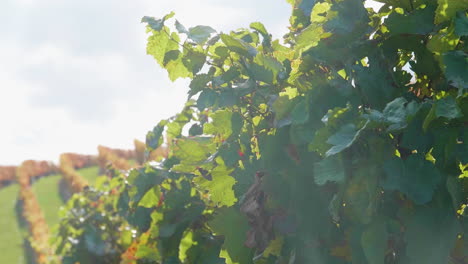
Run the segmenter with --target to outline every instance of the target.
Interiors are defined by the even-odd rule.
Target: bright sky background
[[[121,148],[133,148],[133,138],[144,140],[146,133],[160,120],[170,117],[180,110],[186,98],[188,81],[169,82],[166,74],[146,52],[146,41],[145,26],[139,22],[144,15],[160,17],[174,10],[177,19],[187,27],[198,25],[208,25],[222,32],[248,26],[250,22],[262,21],[275,38],[282,36],[287,30],[290,7],[285,0],[239,0],[235,1],[219,0],[73,0],[1,0],[0,9],[0,114],[0,165],[18,164],[27,159],[41,159],[57,161],[60,153],[69,152],[96,154],[98,144]]]

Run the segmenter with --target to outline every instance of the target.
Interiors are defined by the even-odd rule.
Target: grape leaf
[[[154,127],[152,131],[148,132],[146,136],[146,143],[147,147],[151,150],[153,150],[157,148],[163,143],[163,139],[162,134],[167,123],[167,120],[163,120],[158,123],[158,125]]]
[[[219,209],[213,219],[208,224],[216,234],[224,236],[224,242],[223,247],[227,252],[229,256],[234,263],[251,264],[252,263],[252,250],[243,245],[247,238],[246,234],[249,229],[249,225],[245,216],[241,215],[240,211],[234,207]]]
[[[165,16],[161,19],[155,19],[154,17],[144,16],[141,20],[142,23],[148,23],[149,27],[154,30],[156,31],[160,31],[164,26],[164,22],[168,19],[174,16],[175,14],[176,13],[172,12],[171,13]]]
[[[327,182],[342,182],[345,178],[345,174],[343,166],[340,158],[334,157],[328,157],[319,162],[315,163],[314,170],[314,175],[315,183],[319,185],[323,185]]]
[[[391,35],[400,34],[418,34],[423,35],[431,32],[434,26],[434,8],[431,6],[426,6],[425,8],[421,8],[414,11],[408,14],[400,14],[396,12],[391,13],[385,20],[385,23],[389,30]]]
[[[330,156],[335,155],[346,149],[352,145],[356,140],[361,132],[365,129],[367,123],[363,127],[359,129],[353,124],[347,124],[341,127],[339,131],[335,134],[328,138],[327,143],[333,146],[326,153],[326,157]]]
[[[435,115],[438,117],[444,117],[449,119],[453,119],[458,118],[462,116],[460,109],[457,104],[456,100],[451,96],[447,96],[437,101],[435,105]]]
[[[202,44],[206,42],[211,35],[211,34],[216,32],[217,31],[208,26],[204,26],[198,25],[200,26],[196,26],[189,29],[188,34],[188,38],[192,39],[194,41],[198,44]]]
[[[465,13],[467,12],[459,11],[456,16],[455,21],[455,34],[456,34],[461,37],[464,36],[468,36],[468,15]]]
[[[468,74],[466,74],[468,71],[468,56],[462,51],[451,51],[443,54],[443,61],[445,64],[445,75],[452,85],[458,88],[463,89],[468,89]]]
[[[435,13],[435,23],[438,24],[446,21],[451,19],[456,15],[457,11],[464,11],[468,10],[468,0],[438,0],[438,5],[437,9]]]
[[[194,181],[198,186],[199,190],[205,191],[209,194],[210,200],[214,202],[218,207],[226,206],[230,206],[234,205],[237,199],[232,188],[237,181],[230,175],[233,171],[232,169],[228,169],[224,166],[218,166],[209,172],[212,178],[211,180],[206,179],[202,177],[197,177]]]
[[[457,220],[453,213],[448,210],[443,208],[425,207],[417,207],[415,211],[403,217],[406,225],[405,239],[407,244],[407,254],[412,263],[423,263],[432,264],[449,263],[449,255],[455,244],[460,228]],[[430,248],[430,254],[427,253]]]
[[[418,154],[414,154],[409,156],[405,161],[397,157],[386,161],[383,166],[386,176],[386,178],[381,183],[384,189],[389,190],[397,190],[405,194],[417,204],[424,204],[432,200],[432,197],[436,188],[441,182],[442,176],[432,163],[428,161],[422,156]]]
[[[386,222],[382,219],[378,219],[368,226],[364,231],[361,237],[361,245],[369,264],[384,264],[387,245],[388,234],[386,228]]]

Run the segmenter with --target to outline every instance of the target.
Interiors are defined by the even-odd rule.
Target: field
[[[60,207],[64,204],[59,191],[59,183],[62,176],[58,174],[47,176],[33,184],[33,189],[37,196],[40,205],[44,213],[47,224],[51,228],[59,222],[58,213]],[[82,177],[88,181],[92,186],[99,175],[99,166],[92,166],[94,167],[89,167],[78,170]]]
[[[21,264],[25,263],[23,247],[22,246],[22,237],[21,233],[22,231],[18,225],[15,207],[17,194],[19,189],[19,185],[13,184],[13,185],[0,189],[0,210],[0,253],[0,263],[17,264]]]
[[[32,186],[45,217],[47,223],[49,227],[53,227],[54,225],[58,223],[58,210],[63,204],[63,202],[58,189],[60,180],[62,176],[58,174],[47,176],[42,178],[33,184]]]
[[[87,180],[90,185],[93,185],[98,177],[100,168],[97,166],[91,166],[93,167],[89,167],[77,170],[81,175],[81,176]]]

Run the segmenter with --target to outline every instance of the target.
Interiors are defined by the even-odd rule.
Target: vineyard
[[[135,160],[138,151],[115,149],[99,146],[99,154],[95,156],[70,153],[61,154],[60,164],[58,166],[46,161],[37,161],[29,160],[22,163],[19,167],[11,166],[0,166],[0,196],[4,202],[1,207],[2,217],[0,224],[0,248],[6,253],[0,257],[1,263],[54,263],[59,260],[53,257],[53,253],[49,244],[53,229],[60,221],[59,210],[70,198],[75,192],[79,192],[98,181],[107,176],[101,176],[114,161],[106,157],[117,157],[138,166]]]
[[[289,31],[281,40],[274,39],[261,22],[252,22],[248,27],[222,34],[209,26],[186,27],[174,18],[174,12],[160,18],[146,16],[141,19],[148,33],[147,52],[167,73],[170,80],[189,78],[188,101],[178,114],[160,122],[147,134],[145,143],[136,141],[134,152],[98,146],[98,157],[66,153],[62,155],[58,166],[42,162],[26,161],[17,168],[5,167],[0,173],[2,182],[14,184],[0,190],[0,195],[10,195],[19,186],[16,210],[19,226],[10,222],[12,242],[26,232],[23,243],[29,263],[222,264],[468,264],[468,0],[379,0],[383,5],[378,11],[365,7],[362,0],[287,0],[292,6]],[[44,185],[62,186],[59,197],[38,198],[34,186],[42,181]],[[99,166],[106,177],[85,178],[79,169]],[[59,218],[50,220],[48,205],[63,203]],[[52,231],[49,223],[59,223]]]

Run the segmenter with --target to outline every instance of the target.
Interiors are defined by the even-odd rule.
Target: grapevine
[[[91,219],[68,226],[73,217],[71,213],[62,222],[58,242],[61,255],[71,263],[84,263],[91,258],[99,263],[237,263],[241,264],[294,263],[419,263],[468,263],[468,224],[466,212],[468,193],[467,167],[468,161],[468,47],[468,0],[378,0],[384,4],[378,11],[365,7],[362,0],[288,0],[293,6],[289,30],[282,41],[274,39],[260,22],[251,23],[249,27],[224,34],[208,26],[185,27],[169,14],[160,19],[143,17],[149,35],[147,51],[167,72],[170,79],[189,78],[188,100],[181,112],[172,118],[160,121],[146,136],[147,154],[162,146],[171,146],[161,162],[150,161],[127,172],[112,170],[113,177],[81,194],[67,204],[70,213],[77,208]],[[98,233],[92,226],[103,227]]]

